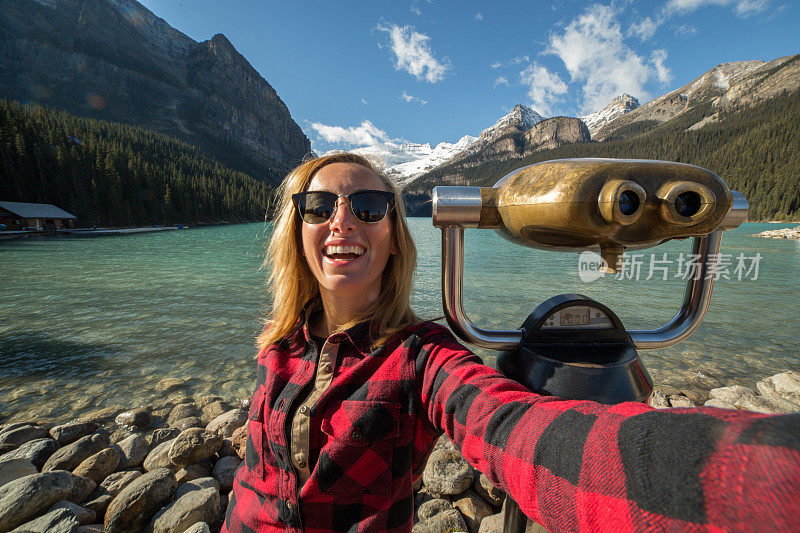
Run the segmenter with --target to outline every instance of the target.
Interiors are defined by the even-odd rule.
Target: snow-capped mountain
[[[623,93],[612,100],[607,106],[600,110],[585,116],[580,117],[586,125],[593,136],[603,125],[622,115],[639,107],[639,103],[638,99],[626,93]]]

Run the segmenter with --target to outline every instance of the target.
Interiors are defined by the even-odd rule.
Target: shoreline
[[[800,240],[800,226],[794,226],[796,227],[764,231],[753,235],[754,237],[767,238],[779,239]]]
[[[25,531],[68,526],[86,532],[101,532],[132,520],[137,529],[219,531],[231,498],[234,472],[245,462],[250,398],[230,401],[205,390],[194,395],[189,392],[193,387],[190,379],[170,377],[162,379],[152,387],[162,395],[156,403],[135,408],[105,407],[79,418],[63,421],[26,420],[0,423],[0,485],[7,496],[0,501],[0,519],[6,531],[22,525]],[[440,531],[450,527],[460,531],[502,532],[505,508],[505,494],[465,461],[448,437],[442,436],[435,444],[419,479],[414,483],[414,531]],[[786,371],[758,380],[755,390],[737,385],[712,389],[702,405],[770,413],[800,412],[800,372]],[[656,387],[648,403],[659,409],[694,407],[696,402],[685,394]],[[135,494],[150,493],[143,501]]]

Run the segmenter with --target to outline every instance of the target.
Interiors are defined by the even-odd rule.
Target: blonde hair
[[[257,339],[259,350],[276,343],[288,335],[295,327],[301,312],[308,303],[319,297],[319,286],[301,253],[300,219],[292,202],[292,194],[305,191],[315,174],[323,167],[335,163],[354,163],[370,169],[396,197],[392,217],[392,237],[397,253],[390,256],[383,274],[380,294],[376,302],[359,317],[339,328],[336,332],[343,331],[369,318],[377,336],[372,345],[373,349],[381,345],[394,334],[419,320],[410,307],[409,301],[416,261],[416,248],[407,226],[404,205],[397,187],[378,167],[365,157],[351,153],[338,153],[308,160],[291,171],[283,181],[276,193],[277,206],[273,231],[268,246],[264,266],[268,271],[267,288],[273,293],[273,304],[265,319],[265,329]]]

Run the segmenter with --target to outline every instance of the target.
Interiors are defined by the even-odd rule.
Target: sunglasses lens
[[[385,216],[388,210],[389,205],[387,197],[377,192],[369,191],[365,191],[353,195],[351,199],[351,208],[356,218],[365,223],[375,223],[381,221]]]
[[[318,224],[327,221],[331,217],[335,207],[337,197],[331,193],[321,192],[309,192],[302,196],[298,202],[298,209],[304,221],[310,224]]]

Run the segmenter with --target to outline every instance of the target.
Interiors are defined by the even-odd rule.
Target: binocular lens
[[[691,191],[680,193],[676,198],[674,203],[676,212],[683,217],[690,217],[696,214],[700,211],[702,201],[701,197],[697,192]]]
[[[624,190],[619,197],[619,208],[621,213],[626,216],[631,215],[639,209],[640,203],[638,195],[634,192],[630,190]]]

